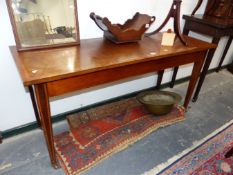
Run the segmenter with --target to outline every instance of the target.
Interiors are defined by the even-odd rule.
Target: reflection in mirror
[[[75,13],[75,7],[76,3],[72,0],[13,0],[11,5],[15,22],[15,25],[17,30],[17,34],[22,47],[26,47],[41,46],[58,44],[74,42],[77,42],[78,38],[77,37],[77,33]]]

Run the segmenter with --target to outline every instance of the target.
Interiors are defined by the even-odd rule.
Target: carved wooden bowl
[[[141,14],[137,12],[133,17],[133,18],[126,21],[123,25],[119,24],[112,24],[109,20],[109,19],[105,17],[103,18],[93,13],[90,14],[91,19],[93,19],[96,24],[100,29],[104,31],[104,37],[118,44],[118,43],[135,42],[141,40],[144,35],[145,32],[151,25],[155,20],[155,17],[144,14]]]

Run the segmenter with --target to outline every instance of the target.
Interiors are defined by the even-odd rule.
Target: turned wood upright
[[[146,36],[150,36],[155,34],[161,31],[163,28],[168,22],[172,17],[173,19],[173,26],[174,32],[180,41],[185,45],[187,45],[187,43],[181,33],[180,26],[180,11],[182,0],[173,0],[173,2],[169,11],[167,15],[167,16],[163,22],[157,29],[152,32],[148,33],[146,33]],[[159,75],[162,79],[163,72],[159,72]]]
[[[54,145],[49,98],[67,93],[119,80],[152,72],[161,71],[165,69],[185,64],[194,63],[192,74],[184,102],[184,107],[187,108],[190,99],[204,61],[207,50],[217,47],[214,45],[188,37],[184,37],[188,46],[184,46],[178,39],[173,47],[165,47],[161,46],[162,34],[158,34],[151,37],[145,37],[141,42],[117,45],[103,38],[96,39],[82,40],[80,45],[77,46],[33,51],[18,52],[14,46],[10,47],[11,51],[20,74],[24,85],[29,87],[33,86],[30,92],[34,95],[34,89],[36,97],[37,103],[39,114],[38,119],[42,127],[50,156],[51,163],[56,169],[58,166]]]

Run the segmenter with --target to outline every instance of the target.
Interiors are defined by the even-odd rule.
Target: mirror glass
[[[76,18],[75,11],[76,9],[74,0],[11,0],[11,6],[13,13],[14,20],[17,34],[21,47],[26,47],[41,46],[58,44],[74,42],[77,42],[78,38],[77,35]]]

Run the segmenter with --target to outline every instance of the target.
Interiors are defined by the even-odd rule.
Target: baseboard
[[[66,117],[68,115],[79,112],[87,110],[91,108],[95,107],[109,103],[121,100],[122,99],[133,97],[137,95],[139,93],[146,90],[151,90],[155,88],[148,88],[135,92],[131,93],[121,96],[107,100],[90,105],[77,109],[67,112],[53,116],[52,117],[52,122],[55,123],[64,120]],[[2,140],[1,137],[2,136],[2,138],[6,138],[10,137],[23,133],[30,131],[34,129],[37,129],[38,127],[36,122],[33,122],[13,128],[2,132],[2,134],[0,132],[0,141]],[[190,79],[190,75],[186,77],[182,78],[175,81],[175,85],[183,83],[189,80]],[[161,85],[161,89],[163,89],[169,87],[170,83],[171,82],[166,83]],[[216,68],[212,69],[210,69],[207,74],[215,72],[218,69]],[[221,68],[224,69],[226,68],[230,65],[226,65]]]

